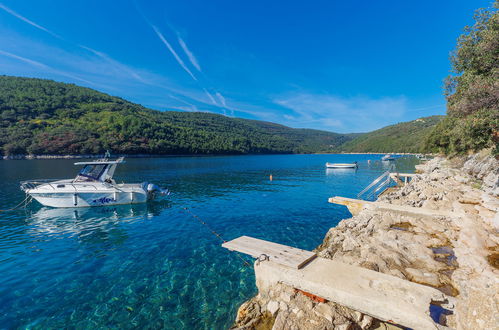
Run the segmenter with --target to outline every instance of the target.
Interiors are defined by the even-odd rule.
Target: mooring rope
[[[183,207],[183,210],[197,220],[203,225],[215,236],[223,243],[226,243],[227,241],[223,239],[223,237],[209,226],[209,225],[198,216],[190,211],[187,207]],[[27,195],[25,199],[12,208],[3,210],[0,209],[0,212],[7,212],[16,210],[23,206],[23,208],[26,208],[32,200],[34,198],[30,195]],[[236,252],[236,254],[243,262],[245,266],[251,267],[251,265],[243,258],[238,254]]]
[[[32,200],[33,199],[32,196],[28,195],[27,195],[25,199],[18,204],[12,208],[3,210],[0,209],[0,212],[6,212],[13,211],[19,209],[22,205],[24,209],[25,208],[27,207],[27,206]]]
[[[187,207],[183,207],[183,210],[197,220],[203,225],[215,236],[223,242],[221,243],[226,243],[227,241],[222,238],[222,236],[212,229],[208,224],[195,214],[190,211]],[[245,266],[250,267],[252,266],[243,258],[237,252],[236,254],[243,262]]]

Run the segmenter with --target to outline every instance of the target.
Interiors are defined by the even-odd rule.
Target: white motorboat
[[[118,164],[124,163],[123,156],[115,160],[109,160],[106,158],[99,160],[87,162],[78,162],[74,164],[84,166],[74,179],[56,180],[45,180],[27,181],[21,182],[21,189],[27,194],[31,196],[44,206],[57,207],[86,207],[142,203],[160,196],[168,195],[168,191],[157,186],[146,182],[135,184],[117,184],[112,177]]]
[[[391,156],[393,155],[387,154],[383,156],[381,160],[384,161],[394,161],[395,159],[395,157]]]
[[[358,166],[357,162],[351,163],[331,163],[327,162],[326,165],[327,168],[357,168]]]

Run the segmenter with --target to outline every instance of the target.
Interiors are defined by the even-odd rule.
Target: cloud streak
[[[1,9],[13,16],[29,24],[34,27],[47,33],[59,39],[63,39],[60,36],[46,28],[38,24],[19,14],[13,10],[1,3],[0,4],[0,9]]]
[[[197,59],[194,55],[189,49],[183,39],[179,36],[178,37],[178,41],[181,47],[191,63],[199,72],[201,72],[201,68]]]
[[[193,80],[197,81],[197,79],[194,75],[185,64],[184,62],[166,39],[161,32],[156,26],[152,25],[151,26],[152,28],[159,38],[164,44],[165,45],[181,67],[191,76]]]
[[[192,70],[197,70],[204,77],[198,60],[177,31],[172,30],[176,35],[182,51],[177,52],[159,29],[147,20],[145,16],[141,13],[144,19],[182,68],[195,81],[199,84],[199,91],[173,85],[162,76],[134,68],[115,60],[105,53],[90,47],[67,40],[49,29],[23,16],[0,2],[0,9],[27,24],[57,39],[65,42],[71,48],[63,48],[51,46],[37,41],[10,34],[0,35],[0,44],[8,45],[7,49],[0,50],[0,56],[14,60],[4,73],[17,74],[21,73],[42,78],[57,79],[61,77],[69,78],[69,82],[83,82],[88,86],[97,87],[104,91],[126,95],[125,91],[132,89],[132,93],[128,95],[132,99],[140,95],[148,100],[156,98],[156,103],[168,108],[189,111],[222,112],[234,116],[235,112],[261,118],[270,119],[273,115],[264,111],[254,111],[251,104],[242,104],[236,108],[228,106],[226,98],[214,88],[206,88],[198,79]],[[152,87],[145,90],[136,83],[144,84]],[[35,60],[23,54],[37,54]],[[191,70],[187,65],[193,65]],[[182,102],[180,106],[175,102]],[[169,94],[164,94],[165,89]],[[231,103],[237,102],[231,99]]]
[[[87,80],[66,72],[53,68],[43,63],[15,54],[1,50],[0,51],[0,55],[3,55],[31,65],[44,70],[47,71],[76,80],[78,80],[84,82],[88,84],[93,84],[93,83]]]
[[[103,59],[113,66],[115,70],[125,71],[134,78],[139,81],[146,84],[151,84],[144,79],[138,74],[125,65],[124,65],[105,54],[92,48],[82,45],[77,45],[67,41],[59,35],[48,29],[40,25],[16,12],[10,8],[1,3],[0,4],[0,8],[8,13],[13,16],[38,29],[47,33],[52,36],[56,38],[67,42],[73,45],[90,52],[95,55]],[[77,78],[78,80],[88,82],[87,80],[82,80],[81,78]],[[72,77],[66,73],[65,76]]]
[[[285,120],[291,125],[295,127],[310,125],[324,129],[333,130],[345,130],[361,132],[374,130],[382,127],[386,125],[387,118],[388,114],[392,120],[400,119],[407,111],[407,99],[403,96],[378,98],[358,97],[352,97],[348,98],[331,95],[327,95],[306,93],[291,93],[273,99],[274,103],[293,112],[284,116]]]
[[[0,49],[0,54],[6,56],[23,62],[31,65],[37,67],[44,69],[48,69],[50,68],[46,65],[40,62],[29,59],[25,57],[20,56],[12,53],[1,50]]]
[[[203,89],[205,93],[208,97],[212,103],[213,105],[217,106],[218,104],[216,102],[215,98],[211,95],[206,88],[203,88]]]

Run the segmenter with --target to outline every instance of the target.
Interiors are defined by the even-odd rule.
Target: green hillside
[[[88,154],[101,153],[108,149],[114,153],[131,154],[145,153],[150,154],[235,154],[258,153],[306,153],[328,151],[352,139],[355,135],[347,135],[308,129],[295,129],[273,123],[235,118],[231,118],[220,115],[196,112],[192,113],[169,111],[157,111],[84,87],[47,80],[6,76],[0,76],[0,152],[5,155],[14,154]]]
[[[424,148],[424,142],[427,137],[432,132],[434,127],[442,120],[443,116],[432,116],[418,119],[413,121],[400,123],[382,128],[372,132],[361,135],[342,145],[338,148],[339,151],[348,152],[377,152],[381,153],[396,152],[413,152],[415,153],[422,152]]]

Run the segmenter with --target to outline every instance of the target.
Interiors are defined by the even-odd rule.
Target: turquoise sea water
[[[400,158],[391,165],[379,161],[382,155],[271,155],[267,156],[186,157],[127,159],[127,163],[118,167],[115,177],[118,182],[151,182],[170,188],[172,195],[166,200],[142,205],[78,209],[57,209],[45,208],[34,202],[25,210],[0,213],[0,329],[24,328],[37,329],[60,328],[129,328],[220,329],[229,327],[234,320],[238,306],[256,293],[253,269],[246,266],[236,254],[221,248],[219,239],[182,208],[187,208],[227,240],[246,235],[311,250],[321,243],[328,229],[350,215],[346,208],[328,203],[326,198],[337,195],[354,198],[359,191],[391,166],[402,172],[412,172],[417,159],[413,157]],[[0,210],[12,207],[25,197],[19,189],[19,180],[74,177],[76,170],[72,160],[16,160],[0,162]],[[326,170],[324,164],[328,162],[359,162],[359,170]]]

